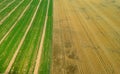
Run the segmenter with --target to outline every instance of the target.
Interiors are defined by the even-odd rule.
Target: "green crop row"
[[[15,51],[17,48],[26,30],[29,25],[30,22],[35,11],[39,1],[37,0],[33,0],[33,1],[30,7],[25,13],[24,15],[14,28],[10,33],[5,40],[0,46],[0,72],[3,73],[8,65],[10,61],[13,56],[13,55],[15,52]]]
[[[11,27],[17,20],[23,11],[26,7],[30,1],[29,0],[25,0],[12,14],[6,19],[0,27],[0,39],[2,39],[2,38],[8,31]]]
[[[7,1],[2,0],[0,3],[2,2],[4,3],[0,4],[0,10],[6,6],[6,5],[12,1],[13,0],[5,0]]]
[[[42,74],[49,74],[50,72],[51,61],[52,55],[52,36],[53,18],[53,0],[50,0],[50,2],[48,10],[48,15],[47,13],[47,9],[49,0],[41,0],[41,3],[38,9],[37,13],[27,34],[24,41],[21,46],[19,51],[11,68],[9,74],[30,74],[34,72],[36,61],[38,54],[39,49],[41,41],[41,38],[43,33],[43,29],[45,24],[46,15],[46,13],[48,17],[47,22],[46,30],[43,47],[42,52],[42,54],[40,62],[39,73]],[[0,45],[0,73],[4,73],[17,49],[23,37],[24,36],[27,29],[28,28],[39,3],[40,0],[33,0],[33,1],[30,6],[26,11],[23,16],[17,23],[14,27],[10,32],[8,35]],[[0,41],[3,37],[9,30],[12,26],[17,20],[20,16],[23,11],[30,2],[30,0],[24,0],[24,2],[8,17],[0,26]],[[6,16],[16,5],[20,3],[21,0],[17,0],[2,12],[0,14],[0,20]],[[4,3],[4,4],[1,4],[0,7],[4,6],[5,3],[5,6],[13,0],[6,0]],[[1,0],[0,2],[2,2]]]
[[[25,40],[20,50],[20,52],[19,52],[14,64],[13,65],[10,72],[11,74],[14,73],[19,73],[19,72],[23,74],[23,73],[28,74],[33,73],[36,61],[35,62],[37,55],[37,54],[39,47],[41,39],[42,32],[44,24],[46,11],[47,7],[47,4],[48,0],[42,0],[41,4],[39,8],[35,19],[32,26],[31,26],[30,30],[27,35]]]
[[[50,69],[51,65],[51,62],[52,58],[51,60],[52,56],[52,34],[53,20],[53,6],[52,2],[53,4],[52,0],[50,0],[50,2],[48,14],[48,18],[47,22],[46,31],[44,42],[43,48],[42,55],[40,63],[39,74],[50,74],[50,71],[51,67]]]
[[[8,13],[9,15],[9,11],[10,12],[21,2],[19,0],[17,1],[15,0],[13,3],[1,12],[0,13],[0,20],[2,20]],[[21,0],[21,1],[22,1],[23,0]]]

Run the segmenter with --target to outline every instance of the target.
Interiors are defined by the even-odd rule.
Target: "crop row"
[[[5,73],[9,72],[11,74],[21,74],[25,73],[26,74],[33,73],[35,69],[35,66],[38,54],[39,49],[41,44],[41,40],[43,33],[45,22],[46,17],[48,17],[47,19],[46,26],[44,42],[42,50],[42,57],[44,56],[46,59],[41,58],[40,62],[39,73],[41,72],[41,68],[43,67],[42,71],[50,72],[50,68],[45,67],[48,66],[50,67],[50,57],[51,53],[52,33],[52,0],[15,0],[11,5],[3,10],[0,14],[0,20],[4,19],[7,16],[8,16],[0,25],[0,73]],[[0,5],[0,9],[4,4],[7,5],[14,0],[7,0],[1,4]],[[14,11],[12,10],[19,4],[20,4]],[[43,55],[48,54],[46,57]],[[46,66],[42,66],[42,64],[43,64]],[[45,60],[48,59],[49,59],[49,61]],[[45,61],[46,63],[42,63]],[[9,15],[7,14],[12,13]],[[1,0],[0,3],[2,2]],[[47,13],[48,10],[48,15]],[[14,12],[11,12],[12,11]],[[5,15],[2,15],[3,14]]]

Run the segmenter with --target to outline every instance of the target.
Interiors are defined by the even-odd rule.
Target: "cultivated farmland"
[[[54,11],[53,18],[54,18],[53,23],[53,50],[52,70],[52,74],[120,74],[120,0],[54,0],[53,7]]]
[[[1,3],[0,6],[0,74],[2,73],[9,74],[34,74],[41,73],[43,74],[50,73],[50,63],[51,57],[49,56],[53,54],[51,54],[52,30],[52,0],[4,0],[0,2]],[[46,55],[47,59],[41,58],[45,56],[42,55]],[[43,52],[43,49],[47,49],[45,50]],[[43,65],[44,63],[44,67]],[[45,62],[42,62],[43,61]]]
[[[118,0],[0,0],[0,74],[120,74],[120,1]]]

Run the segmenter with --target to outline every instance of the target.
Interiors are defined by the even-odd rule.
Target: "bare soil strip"
[[[37,13],[39,7],[41,3],[41,0],[40,1],[33,16],[29,25],[22,39],[21,38],[20,44],[19,44],[17,49],[16,50],[8,66],[5,72],[5,74],[8,74],[14,62],[19,51],[25,39],[28,32],[31,27]]]
[[[3,11],[13,3],[17,0],[14,0],[12,1],[2,9],[1,8],[0,13]]]
[[[31,1],[23,11],[22,13],[17,20],[12,26],[9,30],[3,37],[0,41],[0,46],[1,44],[8,35],[10,33],[17,23],[22,17],[31,4],[33,0],[31,0]]]
[[[10,13],[1,20],[0,19],[0,23],[2,23],[15,11],[24,1],[25,0],[22,0]],[[1,25],[3,24],[0,24]]]
[[[44,41],[46,30],[47,21],[48,17],[48,12],[49,8],[50,0],[48,0],[48,3],[46,15],[44,26],[42,36],[39,49],[38,52],[38,53],[35,66],[34,73],[34,74],[38,74],[39,66],[40,66],[40,62],[42,51]]]

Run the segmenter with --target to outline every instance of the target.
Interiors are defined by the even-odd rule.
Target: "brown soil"
[[[54,14],[53,33],[53,50],[52,63],[51,74],[119,74],[120,72],[120,24],[120,15],[118,12],[120,11],[119,7],[120,1],[118,0],[113,1],[111,0],[106,0],[108,1],[102,0],[54,0]]]

